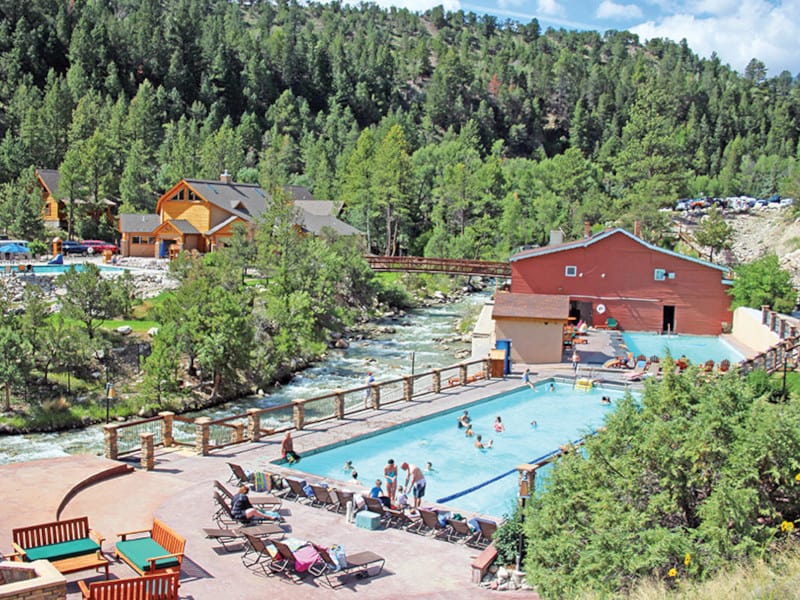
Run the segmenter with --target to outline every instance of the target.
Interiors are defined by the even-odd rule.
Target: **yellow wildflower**
[[[677,577],[678,572],[676,568],[675,569],[674,567],[669,570],[668,575],[670,577]]]
[[[684,564],[688,567],[689,566],[691,561],[691,557],[690,553],[686,553],[684,560]]]
[[[799,473],[795,476],[795,480],[799,482],[800,482],[800,473]]]
[[[791,533],[793,530],[795,526],[793,522],[787,521],[783,521],[781,525],[781,531],[785,533]]]

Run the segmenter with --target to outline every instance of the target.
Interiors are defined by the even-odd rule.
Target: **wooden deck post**
[[[344,419],[345,415],[345,395],[343,390],[339,389],[334,392],[335,395],[334,400],[335,415],[337,419]]]
[[[139,435],[141,442],[141,466],[144,470],[151,471],[154,469],[154,432],[141,432]]]
[[[403,388],[404,400],[409,402],[413,400],[414,382],[414,377],[411,375],[405,375],[403,378]]]
[[[231,431],[231,442],[235,444],[236,443],[241,443],[244,439],[244,435],[245,423],[243,422],[232,423],[233,427]]]
[[[209,453],[210,427],[211,419],[207,417],[200,417],[195,419],[196,432],[195,451],[198,454],[202,456],[207,456]]]
[[[104,432],[104,457],[111,460],[118,460],[118,433],[116,424],[107,424],[103,426]]]
[[[171,447],[174,443],[173,430],[174,412],[168,411],[163,411],[158,414],[162,418],[161,429],[161,436],[164,447]]]
[[[436,394],[441,392],[441,369],[433,369],[432,374],[432,392]]]
[[[461,363],[459,367],[459,385],[464,386],[467,384],[467,366],[465,363]]]
[[[371,387],[371,408],[377,410],[380,408],[380,392],[381,388],[379,384],[375,384],[373,383]]]
[[[304,400],[297,399],[293,401],[293,414],[294,426],[298,431],[303,429],[304,423],[304,417],[305,413]]]
[[[488,357],[482,359],[482,369],[483,373],[482,378],[486,380],[490,379],[490,373],[491,365],[490,361]]]
[[[260,409],[255,408],[251,408],[246,410],[248,417],[248,436],[250,440],[254,442],[259,440],[261,435],[260,420]]]

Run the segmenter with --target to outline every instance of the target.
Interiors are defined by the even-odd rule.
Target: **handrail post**
[[[154,468],[154,432],[141,432],[139,435],[141,442],[141,467],[147,471],[152,471]]]
[[[209,454],[210,428],[211,419],[208,417],[200,417],[195,419],[195,426],[196,430],[195,435],[195,452],[202,456],[206,456]]]
[[[163,411],[158,413],[162,419],[161,426],[161,434],[162,442],[164,447],[171,447],[174,443],[173,430],[174,416],[174,412],[168,411]]]
[[[248,421],[248,437],[251,441],[255,442],[259,440],[261,436],[260,417],[260,409],[255,408],[251,408],[246,410]]]
[[[409,402],[413,400],[414,381],[414,377],[411,375],[405,375],[403,378],[403,388],[404,400]]]
[[[464,362],[459,365],[459,385],[464,386],[467,384],[467,366]]]
[[[233,424],[233,428],[231,434],[231,442],[235,444],[240,443],[244,440],[245,422],[238,422]]]
[[[436,394],[441,392],[441,369],[433,369],[432,374],[432,392]]]
[[[380,409],[380,391],[381,389],[380,384],[373,383],[371,387],[371,408],[375,410]]]
[[[774,311],[770,311],[769,316],[769,329],[770,331],[775,332],[775,325],[777,317],[777,315]]]
[[[344,419],[345,415],[345,395],[343,390],[339,389],[334,392],[335,396],[334,395],[335,414],[336,418],[340,420]]]
[[[305,411],[304,400],[297,399],[293,401],[293,414],[294,426],[298,431],[303,429],[304,423]]]
[[[767,325],[768,321],[769,305],[762,305],[761,307],[762,319],[762,325]]]
[[[482,359],[482,370],[483,372],[482,379],[488,380],[490,376],[490,371],[491,365],[489,357]]]
[[[118,430],[116,424],[107,424],[103,426],[104,434],[104,452],[105,458],[112,460],[118,460]]]

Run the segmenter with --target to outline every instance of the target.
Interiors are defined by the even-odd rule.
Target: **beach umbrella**
[[[9,244],[0,245],[0,253],[19,254],[29,254],[28,248],[19,244],[11,243]]]

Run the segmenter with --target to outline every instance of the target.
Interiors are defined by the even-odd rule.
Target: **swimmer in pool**
[[[538,428],[538,424],[536,420],[532,420],[530,424],[532,429],[536,429]]]
[[[485,445],[482,441],[482,437],[479,433],[476,437],[475,446],[476,448],[481,449],[485,449],[492,448],[493,446],[493,440],[489,440]]]
[[[500,416],[497,416],[494,425],[494,430],[497,432],[504,432],[504,426],[503,424]]]
[[[471,424],[468,424],[466,429],[465,432],[465,436],[468,437],[472,437],[474,436],[474,432],[472,428]]]

